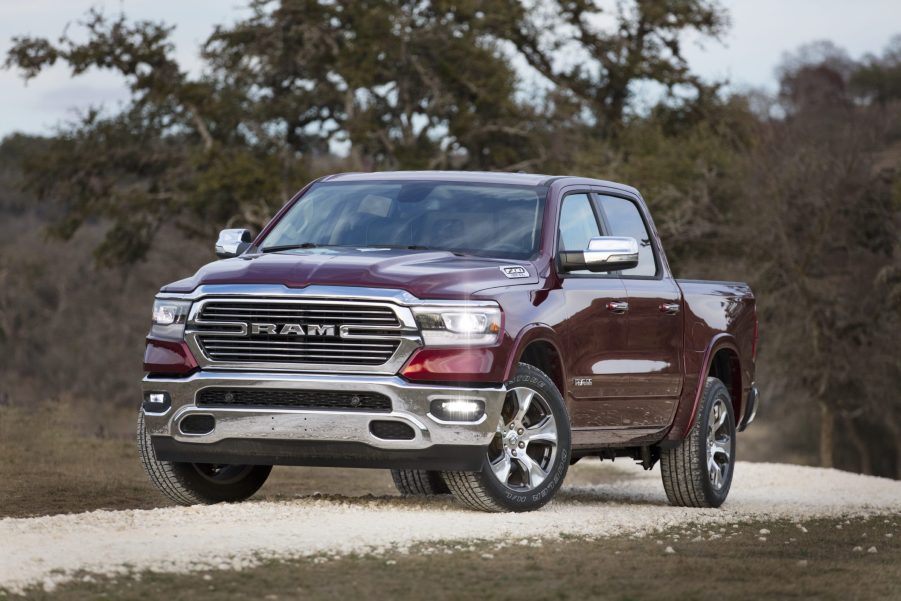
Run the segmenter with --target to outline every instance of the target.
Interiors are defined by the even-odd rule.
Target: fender
[[[683,391],[677,412],[670,430],[666,437],[667,441],[679,441],[684,439],[693,427],[696,420],[701,399],[713,359],[717,352],[725,348],[732,350],[739,357],[741,356],[734,335],[723,332],[712,337],[705,350],[689,410],[686,396],[691,394],[691,389],[687,388]],[[739,402],[744,412],[744,398],[740,398]],[[736,415],[736,421],[739,422],[742,416]]]
[[[549,325],[542,323],[530,323],[523,327],[518,334],[513,343],[513,352],[510,353],[504,375],[504,381],[509,380],[512,376],[516,366],[519,362],[523,352],[528,345],[534,342],[541,341],[550,344],[559,356],[563,356],[560,350],[560,346],[557,341],[557,334]],[[561,361],[560,365],[563,388],[560,392],[566,399],[566,385],[567,379],[565,362]]]

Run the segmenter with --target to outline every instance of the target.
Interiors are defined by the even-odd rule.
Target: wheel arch
[[[742,415],[742,388],[740,359],[737,350],[724,345],[714,352],[707,370],[707,377],[714,377],[723,382],[730,394],[736,423],[740,422]]]
[[[559,345],[556,340],[556,334],[549,326],[542,324],[530,324],[524,328],[517,337],[514,346],[514,351],[510,356],[505,373],[505,381],[511,378],[515,372],[516,366],[520,362],[530,364],[544,372],[555,384],[563,397],[566,398],[566,371]]]
[[[708,376],[720,379],[726,387],[730,394],[736,423],[740,423],[742,418],[744,401],[740,354],[738,345],[734,337],[728,333],[720,333],[712,338],[705,351],[702,369],[700,370],[690,418],[684,430],[685,433],[689,432],[695,423]]]

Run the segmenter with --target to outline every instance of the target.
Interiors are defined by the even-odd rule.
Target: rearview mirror
[[[253,239],[251,232],[246,229],[226,229],[221,231],[215,246],[215,251],[218,258],[227,258],[236,257],[242,254],[250,245]]]
[[[562,271],[587,270],[593,272],[603,272],[616,271],[634,268],[638,265],[639,257],[639,249],[637,240],[630,237],[598,237],[590,239],[587,250],[579,251],[562,251],[560,255]]]

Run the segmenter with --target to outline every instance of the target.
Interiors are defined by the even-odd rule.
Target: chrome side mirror
[[[637,267],[639,259],[639,247],[636,239],[629,237],[597,237],[591,239],[587,249],[583,251],[564,251],[560,252],[561,265],[564,271],[570,271],[587,269],[592,272],[604,272],[624,270]]]
[[[239,256],[249,247],[253,239],[249,230],[245,229],[226,229],[221,231],[215,246],[215,251],[218,258],[229,258]]]

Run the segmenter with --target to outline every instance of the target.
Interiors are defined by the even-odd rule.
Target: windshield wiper
[[[307,249],[321,247],[315,243],[307,242],[298,244],[292,244],[278,245],[262,247],[259,251],[263,253],[297,249]]]

